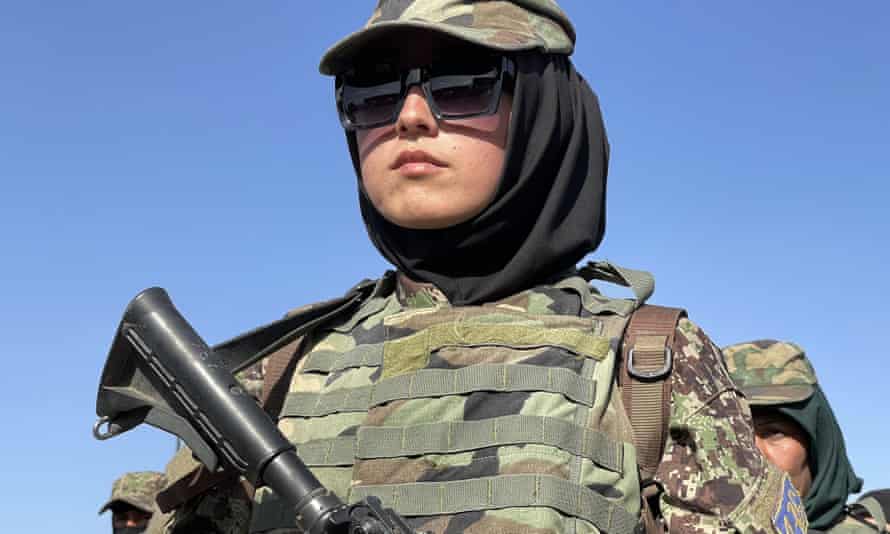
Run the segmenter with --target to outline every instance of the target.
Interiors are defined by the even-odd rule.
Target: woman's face
[[[811,487],[813,478],[809,463],[807,446],[808,440],[804,430],[792,419],[774,410],[765,409],[753,411],[755,431],[755,443],[765,457],[774,465],[788,474],[795,487],[804,498]]]
[[[363,186],[374,207],[390,222],[409,229],[441,229],[467,221],[482,211],[493,199],[497,191],[503,166],[513,98],[506,91],[501,97],[497,112],[493,115],[466,119],[437,121],[430,109],[419,86],[410,89],[395,124],[356,132]]]

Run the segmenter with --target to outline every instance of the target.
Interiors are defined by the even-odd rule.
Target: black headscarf
[[[825,530],[836,522],[841,519],[848,496],[861,490],[863,481],[855,473],[847,455],[842,432],[826,398],[817,384],[812,396],[803,401],[776,406],[779,412],[792,419],[804,429],[810,440],[807,450],[810,468],[813,476],[813,482],[804,500],[810,529]]]
[[[504,167],[495,198],[482,212],[470,220],[448,228],[435,230],[406,229],[387,221],[374,207],[360,185],[359,196],[362,215],[372,242],[385,258],[413,280],[434,283],[454,305],[476,304],[495,300],[534,286],[572,268],[601,242],[605,227],[605,195],[609,148],[597,98],[566,56],[524,53],[516,56],[517,77]],[[360,163],[354,134],[348,132],[347,137],[355,169],[361,183]]]

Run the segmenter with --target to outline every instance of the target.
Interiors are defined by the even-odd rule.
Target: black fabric
[[[143,526],[144,527],[127,527],[113,528],[113,534],[140,534],[145,532],[147,527]]]
[[[504,167],[495,199],[480,214],[466,222],[442,230],[411,230],[390,223],[374,208],[360,185],[359,194],[361,210],[371,240],[384,257],[413,280],[434,283],[454,305],[478,304],[498,299],[547,281],[569,269],[600,244],[605,230],[605,195],[609,148],[597,98],[566,56],[525,53],[516,56],[517,77]],[[353,163],[360,182],[360,163],[354,134],[346,132]]]
[[[855,473],[847,455],[842,432],[826,398],[817,384],[812,396],[804,401],[775,406],[779,412],[791,418],[805,430],[810,440],[808,451],[809,464],[813,477],[812,485],[804,499],[808,519],[811,529],[826,530],[842,517],[848,496],[861,491],[862,481]]]

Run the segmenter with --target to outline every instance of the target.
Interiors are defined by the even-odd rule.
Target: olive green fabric
[[[426,0],[421,2],[412,0],[379,0],[376,9],[364,27],[333,45],[324,55],[319,66],[320,73],[328,75],[336,74],[353,63],[353,57],[388,41],[397,43],[411,38],[412,32],[433,32],[453,37],[489,48],[505,51],[517,51],[537,49],[547,53],[571,54],[574,47],[575,34],[571,22],[554,0]]]
[[[372,496],[380,496],[385,506],[397,508],[402,514],[412,516],[427,516],[517,507],[547,507],[590,522],[604,532],[611,534],[633,534],[638,524],[638,518],[596,492],[553,476],[541,475],[506,475],[493,477],[435,483],[424,482],[408,484],[364,486],[353,490],[350,497],[353,502]]]
[[[734,382],[745,394],[751,405],[776,405],[805,400],[812,395],[814,386],[818,383],[815,372],[803,349],[794,343],[771,340],[758,340],[726,346],[722,349],[727,366]]]
[[[561,394],[573,401],[589,406],[593,406],[595,394],[595,383],[565,369],[518,364],[508,365],[486,364],[456,370],[424,369],[409,375],[402,375],[382,380],[376,384],[354,388],[345,388],[321,394],[298,392],[288,394],[281,414],[285,416],[320,416],[344,412],[363,412],[370,408],[393,401],[464,394],[479,390],[510,392],[543,391]]]

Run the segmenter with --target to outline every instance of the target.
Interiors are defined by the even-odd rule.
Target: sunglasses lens
[[[500,59],[487,58],[476,61],[461,60],[453,62],[433,64],[429,70],[429,85],[430,93],[443,117],[456,117],[475,115],[491,112],[497,97],[496,89],[500,74]]]
[[[470,59],[464,58],[436,62],[425,68],[424,83],[434,104],[442,118],[459,118],[493,113],[498,100],[502,61],[499,57],[483,57]],[[406,92],[406,84],[417,83],[405,80],[409,73],[404,73],[392,64],[372,64],[369,68],[357,69],[338,78],[339,96],[339,108],[348,125],[354,128],[368,128],[393,123],[396,119]]]
[[[393,120],[397,112],[397,107],[401,99],[402,84],[399,72],[390,65],[379,64],[370,69],[357,71],[341,78],[341,91],[340,102],[341,112],[345,115],[349,122],[357,126],[364,126],[389,122]]]

